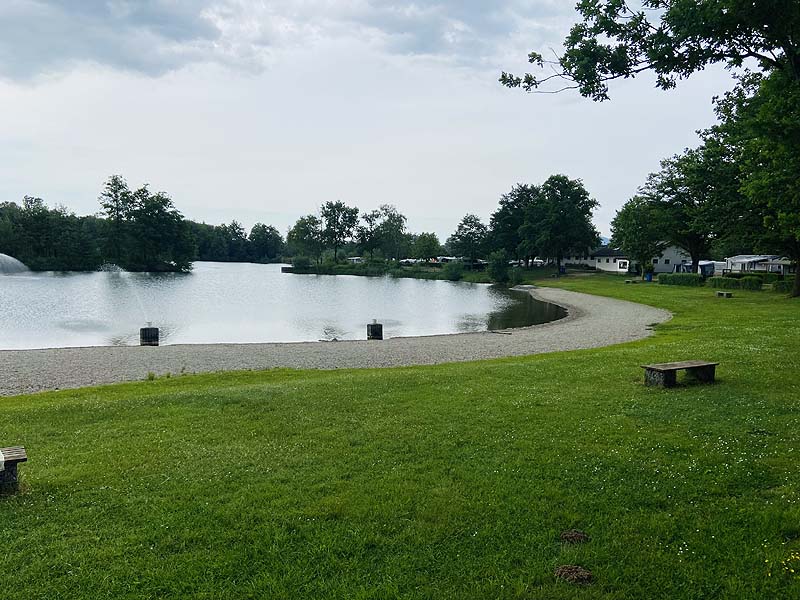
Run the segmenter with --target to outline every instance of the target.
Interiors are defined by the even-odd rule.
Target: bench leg
[[[18,488],[18,482],[17,463],[10,465],[6,464],[4,470],[0,472],[0,492],[15,492]]]
[[[669,371],[665,372],[652,370],[645,370],[645,384],[648,386],[673,387],[676,385],[676,375],[675,371]]]
[[[687,369],[688,374],[693,377],[697,380],[701,382],[710,383],[715,381],[715,365],[710,365],[710,366],[691,368],[693,369]]]

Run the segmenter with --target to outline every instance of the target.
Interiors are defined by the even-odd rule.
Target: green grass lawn
[[[556,283],[564,288],[628,299],[670,309],[676,316],[648,340],[604,349],[433,367],[338,372],[284,371],[193,376],[82,390],[0,399],[0,445],[25,444],[31,461],[21,466],[23,486],[19,495],[0,498],[1,598],[489,598],[800,598],[800,338],[800,302],[766,292],[737,292],[732,300],[715,299],[712,290],[647,285],[625,286],[621,277],[569,277]],[[695,358],[720,360],[716,385],[685,385],[672,390],[645,388],[640,364]],[[580,564],[594,573],[595,583],[581,588],[557,581],[552,572],[561,564]],[[592,541],[577,547],[561,545],[559,532],[571,528],[586,530]]]

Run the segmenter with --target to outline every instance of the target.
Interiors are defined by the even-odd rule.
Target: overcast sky
[[[714,122],[711,97],[730,88],[730,76],[721,69],[702,73],[669,92],[655,90],[651,79],[643,78],[612,85],[612,101],[598,104],[570,92],[557,95],[529,95],[497,84],[501,70],[524,71],[529,50],[555,51],[576,17],[571,0],[421,0],[409,3],[377,0],[1,0],[0,5],[0,201],[19,201],[25,194],[43,197],[49,205],[62,204],[80,214],[95,213],[101,185],[110,174],[122,173],[133,187],[145,183],[169,193],[186,217],[216,224],[236,219],[249,227],[258,221],[276,225],[283,233],[299,216],[315,211],[322,202],[338,199],[367,211],[388,202],[407,215],[411,231],[435,231],[444,239],[468,211],[488,220],[500,197],[516,183],[539,183],[555,172],[581,179],[601,206],[594,219],[605,236],[616,209],[630,197],[659,160],[696,143],[695,131]]]

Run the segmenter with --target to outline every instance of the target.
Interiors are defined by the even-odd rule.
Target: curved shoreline
[[[394,338],[379,342],[357,341],[244,344],[181,345],[154,347],[98,347],[0,351],[0,396],[73,388],[146,379],[149,372],[156,375],[279,368],[314,369],[367,368],[441,364],[607,346],[645,338],[652,334],[650,325],[668,320],[672,315],[667,311],[635,303],[552,288],[519,287],[540,300],[559,305],[567,310],[567,316],[549,323],[504,331]]]

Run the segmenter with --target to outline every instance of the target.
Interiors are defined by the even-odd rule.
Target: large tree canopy
[[[349,207],[340,201],[332,202],[329,201],[323,204],[320,210],[320,214],[324,223],[323,234],[325,241],[334,251],[334,261],[338,260],[338,250],[343,245],[351,238],[358,223],[359,211],[357,207]]]
[[[556,61],[548,61],[538,52],[529,53],[529,62],[540,67],[551,67],[556,69],[543,76],[528,73],[521,77],[504,72],[499,80],[508,87],[520,87],[528,91],[556,91],[560,89],[578,89],[583,96],[598,100],[608,99],[608,82],[615,79],[628,78],[645,71],[656,73],[658,86],[665,89],[674,87],[677,79],[685,78],[711,64],[722,63],[729,67],[739,67],[749,60],[755,60],[764,71],[782,71],[796,86],[800,84],[800,3],[796,0],[643,0],[635,5],[625,0],[581,0],[576,7],[583,20],[573,26],[564,43],[565,51]]]
[[[553,175],[546,180],[525,210],[524,223],[520,229],[523,251],[531,255],[536,254],[555,259],[559,268],[564,256],[575,253],[582,255],[587,254],[599,244],[599,235],[592,222],[592,213],[599,206],[598,202],[590,197],[581,180],[573,180],[564,175]]]
[[[767,76],[753,74],[742,79],[738,87],[718,102],[720,124],[706,133],[708,145],[709,140],[731,149],[740,172],[742,196],[745,200],[745,214],[750,214],[750,220],[757,219],[756,226],[750,227],[755,245],[766,251],[783,252],[800,265],[800,145],[800,86],[795,85],[782,71]],[[795,280],[793,295],[800,296],[800,275]],[[743,222],[741,218],[728,220],[732,225]]]

